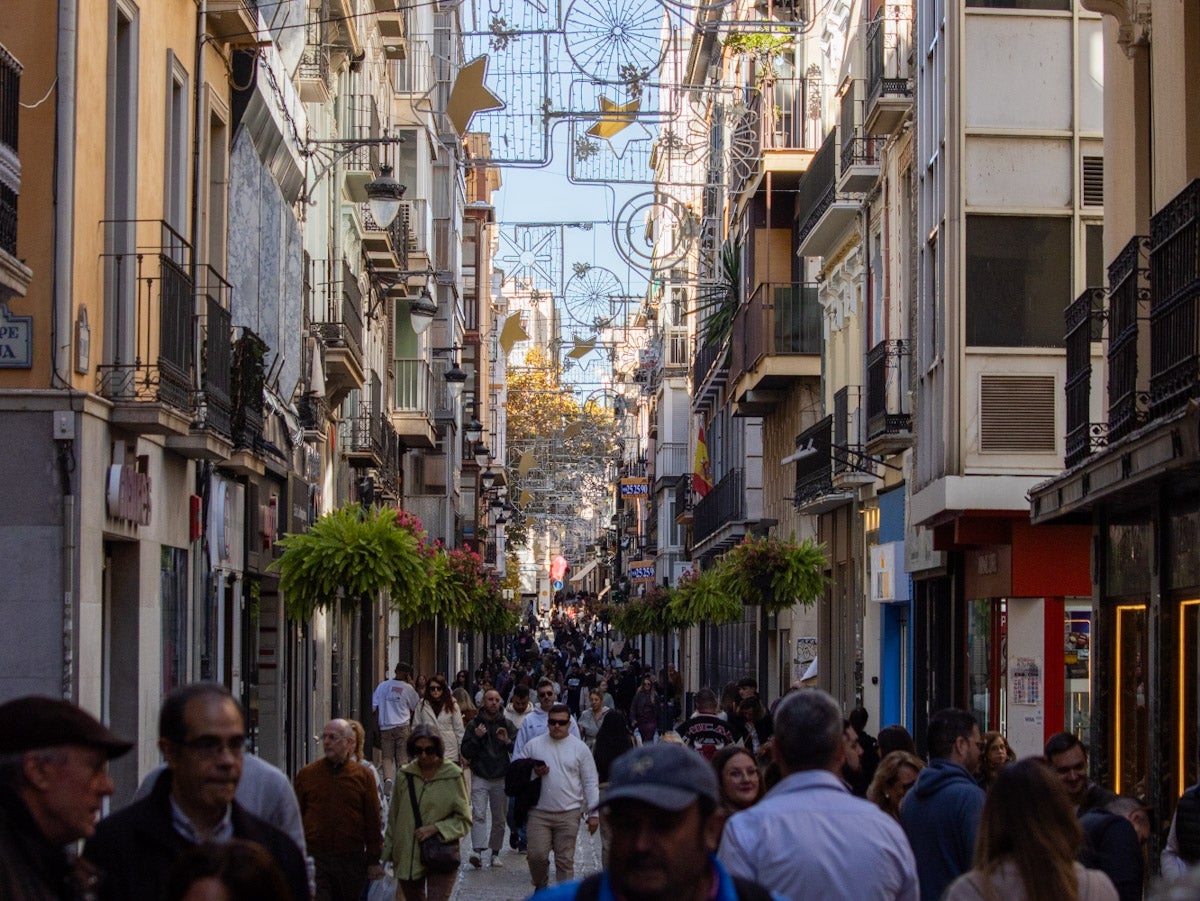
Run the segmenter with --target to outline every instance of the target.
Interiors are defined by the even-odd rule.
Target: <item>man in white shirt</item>
[[[411,730],[412,718],[421,701],[415,690],[408,682],[412,671],[411,665],[400,661],[395,665],[394,678],[382,680],[373,693],[372,704],[380,730],[383,755],[383,772],[386,788],[390,790],[396,769],[405,765],[408,761],[406,746]]]
[[[597,811],[599,803],[598,775],[591,753],[579,736],[570,734],[572,722],[567,705],[553,704],[547,714],[548,733],[531,738],[523,748],[523,756],[535,761],[534,774],[542,779],[539,801],[530,811],[527,823],[528,864],[535,891],[547,887],[549,874],[549,854],[553,849],[557,882],[562,883],[573,879],[575,850],[580,820],[586,815],[588,832],[594,834],[600,823]]]
[[[537,704],[521,722],[513,751],[513,758],[518,759],[523,756],[522,751],[526,743],[538,735],[543,735],[548,732],[547,719],[550,709],[557,703],[558,691],[550,679],[542,678],[537,685]],[[579,739],[580,735],[575,719],[568,713],[570,720],[569,733]]]

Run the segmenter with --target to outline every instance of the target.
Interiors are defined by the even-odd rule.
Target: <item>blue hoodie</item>
[[[901,806],[900,821],[911,845],[916,861],[922,901],[937,901],[952,881],[971,869],[977,831],[986,795],[964,768],[946,759],[934,759],[919,775],[916,783],[905,798]]]

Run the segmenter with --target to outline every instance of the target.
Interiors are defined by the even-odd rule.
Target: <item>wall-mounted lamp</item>
[[[452,354],[450,367],[446,372],[444,376],[452,400],[457,401],[461,398],[468,375],[458,364],[458,353],[462,348],[456,344],[449,347],[435,347],[430,351],[435,355],[448,353]]]
[[[427,288],[422,288],[421,293],[409,299],[409,310],[412,329],[416,335],[421,335],[430,327],[437,313],[437,305]]]
[[[492,489],[496,481],[496,475],[489,465],[480,475],[480,484],[484,491],[488,491]]]
[[[469,443],[474,444],[482,439],[484,428],[483,424],[479,420],[477,415],[478,403],[476,402],[473,406],[472,418],[464,428],[464,435]]]
[[[381,166],[380,175],[365,185],[364,189],[367,196],[371,215],[380,228],[387,229],[397,217],[406,187],[391,176],[392,167],[386,164]]]
[[[475,462],[480,469],[488,465],[491,457],[491,450],[481,441],[475,447],[474,454]]]

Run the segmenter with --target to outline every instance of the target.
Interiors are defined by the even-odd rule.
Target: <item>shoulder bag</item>
[[[459,841],[455,840],[447,842],[441,839],[438,834],[419,842],[419,855],[422,866],[427,870],[434,873],[447,873],[456,871],[460,865]],[[406,775],[414,819],[414,829],[420,829],[423,825],[415,790],[414,778],[409,774]]]

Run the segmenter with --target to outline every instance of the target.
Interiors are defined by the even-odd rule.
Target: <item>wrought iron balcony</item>
[[[1151,218],[1150,255],[1151,300],[1150,305],[1150,417],[1157,418],[1179,409],[1200,395],[1200,241],[1200,179],[1195,179]]]
[[[835,486],[845,486],[872,482],[876,478],[865,452],[864,429],[863,390],[861,386],[852,385],[839,388],[834,394],[834,401],[831,455],[832,463],[832,481]]]
[[[900,339],[887,339],[877,344],[868,352],[866,362],[866,442],[868,453],[889,455],[912,445],[912,415],[906,411],[907,392],[906,364],[912,352],[907,341]]]
[[[233,402],[232,429],[235,448],[255,451],[262,441],[264,424],[263,403],[263,391],[265,379],[265,362],[268,345],[251,330],[243,328],[241,335],[233,344],[233,379],[232,386]]]
[[[326,429],[329,412],[328,406],[324,397],[312,394],[305,394],[296,400],[296,406],[301,429],[306,432],[323,433]]]
[[[17,199],[19,192],[20,163],[18,153],[18,131],[21,64],[0,44],[0,251],[15,257],[17,250]]]
[[[691,380],[693,403],[703,402],[710,400],[714,389],[723,383],[728,373],[729,351],[728,341],[717,344],[703,343],[702,337],[693,359]]]
[[[913,106],[909,58],[912,49],[913,23],[911,5],[907,3],[888,3],[880,8],[867,33],[867,77],[864,122],[866,133],[873,135],[885,135],[894,133]]]
[[[340,431],[341,439],[341,452],[351,466],[373,468],[382,466],[384,449],[383,422],[381,414],[373,411],[366,405],[362,405],[357,415],[344,420]]]
[[[745,503],[743,469],[735,468],[728,471],[705,497],[698,500],[694,509],[694,542],[698,544],[713,534],[724,525],[734,522],[739,522],[745,519]]]
[[[694,495],[692,488],[693,474],[689,472],[679,476],[675,484],[675,509],[676,524],[688,524],[693,522],[694,512]]]
[[[1146,363],[1149,359],[1150,272],[1149,239],[1144,236],[1134,236],[1109,267],[1108,421],[1108,436],[1110,441],[1115,441],[1137,428],[1146,418],[1149,385]]]
[[[853,129],[843,128],[843,136],[838,183],[839,190],[857,194],[870,190],[879,178],[882,152],[887,136],[870,135],[866,133],[862,125],[855,125]]]
[[[203,281],[201,292],[205,299],[203,316],[200,323],[201,335],[201,363],[200,368],[201,402],[197,417],[197,424],[226,437],[232,437],[232,326],[229,304],[232,290],[230,285],[212,266],[204,266],[201,271]]]
[[[326,392],[331,404],[336,406],[350,390],[362,387],[364,380],[362,342],[363,334],[362,300],[356,277],[344,262],[313,260],[309,283],[312,291],[310,315],[312,332],[319,337],[325,348]]]
[[[165,222],[157,221],[106,221],[106,265],[110,308],[122,312],[117,332],[109,337],[105,363],[98,367],[98,393],[123,408],[114,412],[114,420],[125,427],[149,433],[184,434],[190,427],[193,412],[194,334],[195,320],[193,280],[189,274],[192,247]],[[156,230],[161,235],[154,247],[138,244],[138,231]],[[122,326],[132,327],[130,331],[120,331]]]
[[[1091,423],[1091,384],[1093,343],[1102,340],[1105,292],[1103,288],[1092,287],[1087,289],[1066,309],[1066,422],[1067,426],[1065,464],[1068,468],[1081,461],[1107,443],[1107,423]]]
[[[305,27],[305,42],[294,78],[298,92],[304,102],[325,103],[330,99],[329,9],[327,0],[322,0],[317,5],[309,3],[308,22]]]
[[[832,251],[838,238],[853,223],[859,212],[859,202],[848,197],[838,189],[841,144],[840,139],[840,128],[834,127],[830,132],[812,160],[798,187],[796,200],[797,220],[800,224],[798,235],[798,252],[800,256],[821,257]]]

